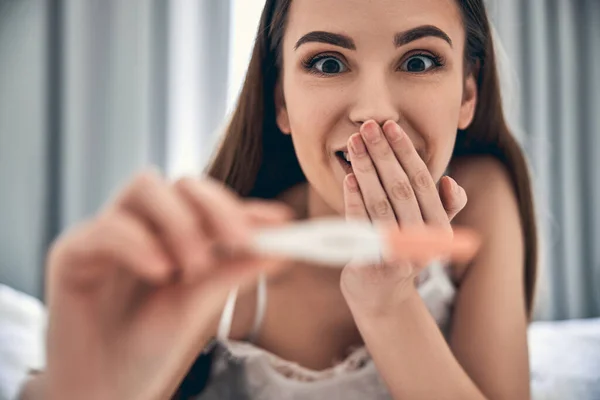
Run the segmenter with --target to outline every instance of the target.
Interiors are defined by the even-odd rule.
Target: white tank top
[[[333,367],[320,371],[311,370],[289,361],[256,346],[252,342],[260,326],[265,312],[267,297],[265,277],[259,279],[257,298],[257,311],[253,329],[248,341],[236,341],[228,339],[237,291],[232,291],[222,314],[217,339],[213,341],[209,348],[214,350],[213,364],[208,386],[196,400],[229,399],[267,400],[342,399],[347,400],[370,399],[375,400],[392,399],[377,370],[366,348],[362,346],[352,350],[346,359]],[[441,330],[446,335],[456,290],[450,279],[446,268],[439,263],[434,263],[424,270],[419,277],[418,291]]]

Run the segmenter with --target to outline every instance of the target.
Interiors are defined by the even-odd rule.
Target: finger
[[[441,179],[439,187],[439,191],[443,206],[448,216],[448,220],[450,221],[467,205],[467,195],[463,188],[458,185],[455,180],[448,176],[446,176]]]
[[[345,216],[347,220],[368,220],[369,216],[364,203],[362,197],[358,183],[354,174],[350,173],[345,177],[344,184]]]
[[[250,241],[250,227],[241,203],[222,185],[210,179],[199,180],[190,178],[181,178],[175,184],[176,190],[187,200],[210,234],[215,235],[211,238],[233,247],[243,247]]]
[[[294,214],[292,209],[282,203],[270,201],[271,202],[254,200],[244,201],[243,207],[246,216],[249,221],[251,226],[267,226],[278,225],[287,222],[292,219]]]
[[[391,205],[400,225],[404,227],[409,226],[423,225],[423,219],[419,205],[412,187],[407,175],[400,164],[389,143],[386,139],[379,125],[374,121],[367,121],[361,128],[361,133],[368,151],[375,166],[380,180],[384,188]]]
[[[238,285],[242,286],[255,283],[259,273],[264,272],[268,276],[275,274],[288,267],[291,263],[285,259],[273,257],[260,257],[251,255],[246,257],[242,257],[238,260],[234,260],[228,263],[224,267],[214,271],[210,276],[206,283],[215,288],[219,287],[229,289]]]
[[[396,222],[396,218],[386,193],[382,186],[373,163],[368,153],[364,142],[360,134],[354,134],[349,141],[349,146],[352,169],[358,183],[367,212],[371,220],[386,223]]]
[[[447,215],[443,207],[434,181],[426,165],[419,155],[410,139],[397,123],[389,121],[384,124],[384,131],[399,161],[407,175],[410,181],[417,198],[424,221],[428,224],[436,226],[450,227]]]
[[[152,228],[156,230],[169,253],[176,261],[183,274],[183,279],[191,279],[197,274],[208,269],[213,264],[210,239],[202,231],[199,217],[185,200],[181,198],[173,187],[169,185],[157,174],[153,172],[148,172],[139,175],[116,202],[115,207],[132,213],[147,223]]]
[[[152,283],[164,283],[173,275],[174,265],[159,240],[147,227],[144,223],[130,214],[123,212],[115,212],[105,214],[73,231],[52,249],[50,256],[50,264],[60,266],[62,275],[64,273],[70,283],[75,283],[80,288],[89,288],[98,282],[101,275],[109,272],[111,266],[124,268],[137,277]]]

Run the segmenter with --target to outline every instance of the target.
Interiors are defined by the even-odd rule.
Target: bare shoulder
[[[470,198],[490,197],[493,195],[502,195],[503,198],[510,197],[515,198],[510,177],[506,168],[499,160],[491,156],[471,156],[469,157],[462,157],[452,160],[450,167],[451,175],[465,190]]]
[[[477,385],[491,398],[529,398],[529,372],[527,342],[527,313],[525,283],[525,255],[524,224],[521,220],[518,199],[512,183],[511,172],[500,161],[490,157],[474,157],[456,160],[451,167],[451,174],[467,193],[468,201],[466,206],[453,222],[466,226],[480,234],[481,246],[475,258],[467,265],[453,267],[453,272],[458,287],[454,305],[450,341],[452,350],[461,365]]]
[[[514,239],[513,247],[520,247],[524,243],[521,234],[521,224],[517,199],[509,173],[504,165],[497,159],[491,156],[473,156],[469,157],[463,157],[453,160],[450,166],[451,176],[466,190],[468,201],[466,206],[454,219],[453,224],[468,227],[478,232],[482,238],[484,247],[509,237]],[[459,282],[466,271],[467,265],[455,267],[453,274]]]

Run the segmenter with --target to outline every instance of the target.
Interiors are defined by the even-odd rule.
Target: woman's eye
[[[319,73],[327,75],[338,74],[346,71],[347,69],[345,65],[339,60],[335,58],[331,57],[325,57],[327,58],[322,58],[313,63],[313,68],[317,70]]]
[[[402,70],[413,73],[420,73],[425,72],[431,69],[436,66],[436,63],[431,57],[423,55],[411,56],[407,61],[402,64]]]

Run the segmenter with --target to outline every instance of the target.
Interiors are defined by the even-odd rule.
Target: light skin
[[[470,264],[453,265],[451,276],[458,286],[451,334],[447,343],[415,289],[414,278],[423,266],[413,260],[385,260],[378,266],[347,265],[342,271],[250,257],[233,260],[216,259],[209,245],[219,242],[242,248],[250,231],[260,226],[284,223],[290,219],[289,212],[272,204],[242,201],[214,182],[189,180],[170,183],[154,173],[142,174],[96,217],[59,239],[48,259],[48,289],[50,313],[48,372],[38,380],[50,398],[157,399],[170,395],[204,345],[212,337],[229,288],[238,283],[244,288],[236,306],[232,338],[244,338],[251,328],[255,310],[253,284],[260,270],[269,270],[269,304],[256,345],[313,369],[328,368],[352,346],[366,344],[393,398],[484,399],[529,399],[525,309],[523,293],[523,242],[516,200],[508,176],[499,163],[484,157],[450,161],[457,131],[470,125],[478,98],[473,76],[465,75],[463,57],[465,34],[457,5],[447,0],[293,0],[282,48],[284,64],[277,92],[277,123],[282,133],[291,135],[308,184],[289,189],[280,199],[312,218],[330,214],[397,224],[406,229],[430,225],[452,233],[452,223],[477,230],[483,239],[482,250]],[[299,43],[308,32],[340,33],[353,42],[323,43],[324,35]],[[335,151],[349,150],[353,173],[348,175]],[[307,71],[307,61],[321,53],[333,58],[319,60]],[[423,36],[402,34],[423,26],[432,27],[416,32]],[[379,141],[369,141],[369,132],[379,133]],[[454,179],[443,176],[449,164]],[[444,66],[431,68],[440,58]],[[323,68],[335,74],[322,75]]]
[[[36,398],[37,393],[48,399],[161,399],[168,398],[214,332],[213,323],[232,285],[246,286],[261,271],[273,273],[285,266],[280,260],[253,257],[217,258],[211,246],[216,243],[231,248],[245,247],[251,231],[257,227],[277,225],[290,219],[290,211],[283,206],[262,202],[241,202],[218,183],[187,178],[171,184],[152,170],[140,174],[98,215],[65,233],[53,246],[48,257],[47,299],[49,311],[47,346],[47,370],[26,389],[24,398]]]
[[[467,127],[472,119],[476,100],[475,82],[471,77],[465,81],[463,57],[465,35],[458,8],[450,1],[399,1],[387,0],[368,3],[361,1],[322,1],[301,0],[292,2],[283,47],[283,65],[278,123],[281,130],[292,135],[298,159],[311,185],[325,204],[313,206],[332,209],[340,215],[345,210],[341,191],[330,188],[341,188],[346,173],[339,168],[334,152],[345,147],[350,135],[357,132],[363,123],[371,119],[381,125],[390,120],[399,123],[426,162],[431,175],[436,182],[441,178],[449,162],[456,137],[456,129]],[[316,41],[296,45],[306,35],[316,31],[342,34],[352,40],[355,50]],[[452,40],[452,45],[440,37],[428,35],[400,46],[394,46],[394,36],[425,26],[435,26]],[[406,71],[409,61],[423,63],[428,70],[417,73]],[[337,66],[341,72],[324,76],[319,74],[324,68]],[[436,68],[433,61],[442,58],[445,66]],[[315,62],[309,73],[304,63],[311,61]]]
[[[167,181],[154,171],[147,171],[140,174],[110,203],[95,217],[69,230],[55,242],[48,256],[47,289],[49,315],[46,370],[29,381],[21,393],[22,399],[162,399],[170,397],[199,353],[216,333],[216,324],[229,290],[239,284],[243,299],[260,272],[266,272],[268,277],[279,276],[292,264],[287,260],[259,257],[248,251],[248,237],[258,227],[279,225],[289,222],[291,214],[287,207],[271,202],[241,200],[216,182],[186,178],[173,183]],[[215,243],[238,253],[235,257],[225,257],[214,252]],[[408,231],[407,235],[404,240],[413,238]]]
[[[375,1],[300,0],[292,2],[284,44],[284,63],[279,95],[278,122],[281,131],[291,135],[302,167],[310,183],[308,198],[313,215],[344,212],[348,217],[399,222],[400,226],[434,225],[452,231],[444,205],[451,198],[461,210],[461,195],[451,194],[451,180],[440,179],[449,164],[457,130],[466,128],[472,121],[477,100],[474,76],[467,74],[463,59],[465,32],[457,5],[450,1]],[[470,265],[454,265],[451,275],[460,284],[449,345],[445,342],[410,282],[419,266],[411,265],[366,269],[346,268],[341,275],[342,293],[350,309],[350,313],[385,380],[395,398],[529,398],[525,310],[523,292],[523,240],[515,197],[505,170],[495,160],[476,158],[450,163],[454,176],[465,189],[470,201],[455,222],[486,233],[485,251]],[[434,26],[445,34],[411,35],[418,39],[397,45],[394,39],[423,26]],[[337,150],[349,148],[353,172],[349,177],[336,156]],[[368,140],[369,132],[380,134],[377,143]],[[429,69],[441,58],[444,65]],[[272,346],[285,354],[285,345]],[[309,32],[329,32],[338,36],[315,34]],[[481,210],[495,209],[493,217]],[[436,385],[431,385],[431,376],[436,376]],[[406,326],[420,327],[407,331]]]

